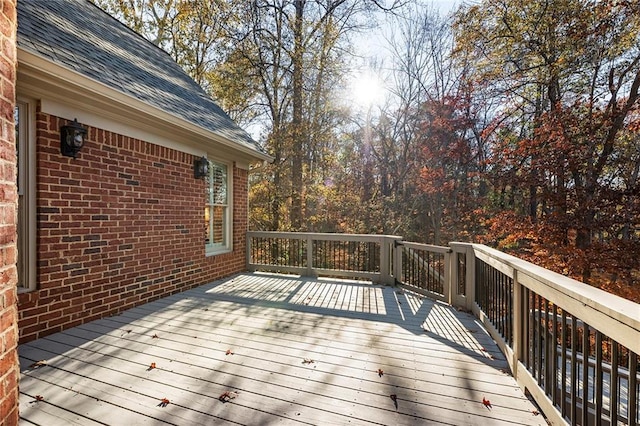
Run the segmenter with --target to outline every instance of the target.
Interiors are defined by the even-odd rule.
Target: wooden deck
[[[399,289],[360,282],[303,278],[271,274],[247,273],[181,293],[122,313],[19,346],[22,375],[20,386],[21,424],[58,425],[80,424],[147,425],[163,424],[190,425],[235,424],[251,425],[288,424],[337,425],[378,424],[390,425],[445,424],[452,425],[547,424],[509,375],[506,361],[489,336],[471,315]],[[483,406],[483,397],[491,402],[492,408]]]

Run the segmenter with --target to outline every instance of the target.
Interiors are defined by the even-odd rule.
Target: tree
[[[635,205],[628,197],[639,188],[621,176],[622,170],[632,170],[635,159],[629,157],[629,143],[637,143],[637,134],[628,127],[632,116],[638,108],[640,81],[640,6],[634,2],[611,2],[571,0],[531,2],[524,4],[509,0],[485,0],[480,4],[463,8],[456,20],[455,28],[458,53],[474,58],[474,80],[488,83],[494,97],[501,99],[502,109],[492,129],[495,148],[491,164],[503,196],[513,200],[524,195],[529,200],[526,212],[518,211],[510,217],[525,221],[543,233],[533,238],[537,245],[567,247],[573,250],[564,263],[588,283],[593,268],[604,268],[598,257],[626,237],[615,229],[628,229],[638,226],[628,223],[629,215],[610,215],[606,214]],[[625,233],[637,243],[638,233]],[[520,243],[529,244],[532,238],[519,238]]]

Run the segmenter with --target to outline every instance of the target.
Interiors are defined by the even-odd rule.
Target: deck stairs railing
[[[309,276],[327,276],[369,280],[376,283],[401,286],[473,313],[484,325],[507,358],[513,375],[521,388],[527,390],[552,424],[597,425],[640,425],[640,377],[638,355],[640,351],[640,305],[540,267],[483,245],[454,242],[445,247],[406,242],[399,236],[276,232],[247,232],[247,268],[251,270],[292,273]]]

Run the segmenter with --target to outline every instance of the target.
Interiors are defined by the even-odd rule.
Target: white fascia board
[[[80,123],[196,155],[212,154],[221,159],[235,161],[238,167],[248,169],[251,163],[272,160],[270,156],[260,153],[226,138],[113,89],[101,83],[18,48],[18,68],[17,89],[19,93],[41,100],[41,111],[72,120],[76,117]]]

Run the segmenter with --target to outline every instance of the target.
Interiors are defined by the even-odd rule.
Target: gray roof
[[[18,22],[18,47],[104,84],[113,89],[231,140],[264,156],[264,150],[221,109],[196,82],[192,80],[168,54],[87,0],[23,0],[17,2]]]

